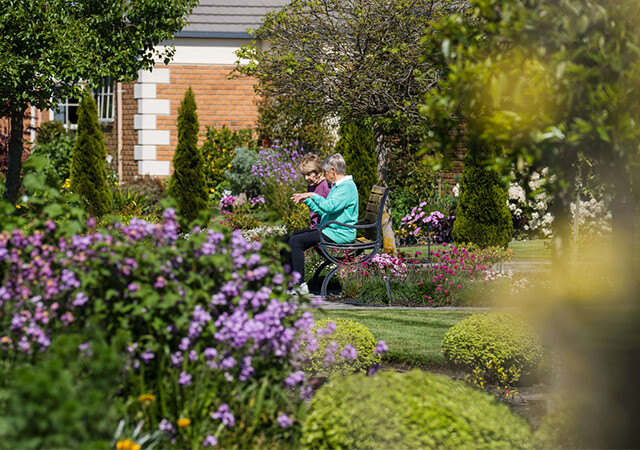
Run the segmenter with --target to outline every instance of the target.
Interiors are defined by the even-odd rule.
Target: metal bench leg
[[[327,296],[327,289],[329,281],[336,272],[338,271],[339,267],[337,264],[336,267],[331,270],[325,277],[322,284],[321,292],[321,296],[324,298],[328,297]]]
[[[317,286],[320,274],[331,262],[327,260],[324,260],[315,272],[311,281],[311,286],[314,290],[316,286]]]

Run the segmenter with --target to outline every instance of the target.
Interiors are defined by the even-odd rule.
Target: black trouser
[[[305,267],[305,260],[304,253],[306,250],[315,246],[320,242],[320,231],[317,229],[311,229],[308,228],[296,231],[292,236],[285,236],[284,240],[290,246],[290,251],[283,252],[283,263],[287,264],[291,267],[292,271],[300,273],[302,282],[304,281]],[[324,240],[333,243],[334,242],[325,235],[324,236]]]

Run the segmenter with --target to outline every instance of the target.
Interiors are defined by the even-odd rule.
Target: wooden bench
[[[388,187],[374,185],[369,196],[365,217],[354,225],[349,225],[334,221],[325,222],[319,229],[321,231],[319,244],[316,248],[325,260],[316,270],[311,284],[316,287],[321,271],[332,264],[336,265],[323,279],[321,290],[321,297],[327,297],[327,288],[329,281],[338,270],[340,265],[347,257],[333,254],[335,250],[354,251],[358,263],[368,262],[377,254],[382,247],[383,240],[382,235],[382,219],[384,207],[389,193]],[[323,239],[322,230],[330,224],[334,224],[358,230],[364,230],[364,237],[360,237],[351,243],[337,244],[328,242]]]

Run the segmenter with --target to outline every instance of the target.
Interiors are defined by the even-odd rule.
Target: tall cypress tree
[[[376,183],[377,178],[374,140],[372,127],[362,120],[360,121],[346,121],[342,122],[338,132],[339,136],[339,140],[336,144],[335,150],[343,155],[347,167],[347,171],[352,175],[358,189],[359,195],[359,212],[361,217],[365,213],[371,187]]]
[[[73,151],[72,161],[70,173],[70,186],[72,191],[80,195],[85,201],[91,215],[100,216],[107,213],[111,206],[111,192],[107,184],[107,175],[105,163],[106,153],[106,148],[98,120],[96,104],[89,89],[85,89],[83,96],[78,109],[78,116],[77,135]]]
[[[179,108],[177,129],[178,133],[178,141],[173,160],[174,172],[169,183],[169,195],[177,201],[180,215],[181,226],[185,228],[198,218],[201,211],[206,211],[208,207],[208,197],[204,167],[204,160],[201,150],[198,146],[199,124],[196,111],[197,107],[193,90],[189,87]]]
[[[498,174],[487,165],[494,154],[492,150],[481,147],[470,134],[469,139],[469,149],[465,158],[463,172],[460,182],[460,195],[452,234],[455,242],[460,243],[473,243],[481,247],[496,246],[506,247],[513,236],[513,224],[510,212],[507,205],[508,193],[506,186]]]

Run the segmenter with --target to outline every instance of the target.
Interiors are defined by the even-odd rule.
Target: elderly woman
[[[336,221],[348,225],[355,225],[358,219],[359,202],[357,188],[351,176],[346,176],[346,164],[341,154],[335,154],[328,157],[323,161],[322,166],[326,180],[333,185],[326,198],[312,192],[298,193],[294,194],[291,199],[297,203],[304,201],[311,211],[317,213],[320,217],[319,227],[330,221]],[[293,272],[297,272],[304,276],[304,251],[320,243],[320,229],[311,229],[294,235],[289,239],[288,244],[291,249],[286,261],[291,267]],[[323,231],[324,240],[335,243],[348,243],[354,241],[356,237],[356,230],[335,224],[329,224]]]
[[[303,176],[307,185],[307,192],[315,193],[326,199],[330,191],[330,188],[327,181],[323,175],[323,170],[321,160],[314,155],[302,157],[298,164],[298,168]],[[309,229],[313,229],[317,228],[321,218],[320,215],[312,210],[310,210],[310,224]]]

